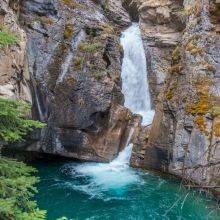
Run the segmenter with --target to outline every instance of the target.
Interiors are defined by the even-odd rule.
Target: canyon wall
[[[152,100],[155,104],[156,113],[152,126],[147,129],[148,133],[142,131],[136,141],[131,161],[133,166],[151,169],[156,169],[174,174],[188,181],[192,180],[197,183],[208,189],[219,189],[220,181],[220,101],[219,93],[220,89],[220,57],[219,48],[220,37],[219,33],[220,15],[220,2],[217,0],[210,1],[206,0],[171,1],[167,0],[156,1],[145,0],[135,2],[140,15],[140,22],[147,56],[149,79],[151,83]]]

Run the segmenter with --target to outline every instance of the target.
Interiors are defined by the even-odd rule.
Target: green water
[[[187,190],[181,187],[178,181],[167,177],[163,177],[150,173],[145,173],[139,170],[132,169],[127,167],[109,166],[92,163],[83,164],[75,163],[66,163],[58,162],[56,163],[39,163],[35,165],[39,171],[38,175],[41,177],[41,181],[38,185],[39,192],[36,198],[40,208],[48,211],[48,219],[53,220],[64,215],[70,219],[80,219],[103,220],[107,219],[116,220],[133,219],[138,220],[159,219],[169,219],[173,220],[178,219],[202,220],[209,219],[220,219],[220,215],[217,204],[210,196],[208,197],[199,192]]]

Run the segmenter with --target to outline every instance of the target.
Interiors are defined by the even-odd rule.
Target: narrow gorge
[[[1,155],[13,157],[28,162],[38,170],[41,181],[37,185],[39,192],[35,196],[40,209],[47,210],[47,219],[53,220],[62,217],[67,219],[218,219],[220,215],[219,203],[220,191],[220,0],[56,0],[0,0],[0,100],[20,100],[31,105],[31,111],[21,118],[32,119],[44,123],[35,125],[18,141],[13,142],[4,138],[4,130],[0,121],[0,143]],[[0,110],[0,120],[6,114]]]

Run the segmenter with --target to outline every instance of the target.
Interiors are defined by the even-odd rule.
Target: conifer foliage
[[[33,196],[37,191],[33,185],[38,182],[38,178],[31,175],[37,171],[33,168],[15,160],[7,158],[0,157],[0,219],[5,220],[40,220],[45,219],[46,212],[37,208],[36,202],[31,200]]]
[[[37,121],[25,119],[29,113],[30,111],[30,105],[26,103],[21,101],[17,101],[8,99],[4,99],[0,98],[0,141],[13,142],[22,140],[24,136],[28,133],[26,132],[32,131],[34,127],[39,128],[43,127],[43,123]]]
[[[46,213],[44,210],[39,210],[35,201],[32,200],[33,195],[37,192],[37,190],[34,185],[40,180],[37,177],[32,175],[37,171],[32,167],[28,166],[23,163],[9,158],[2,157],[0,153],[0,220],[40,220],[45,219]],[[40,128],[44,125],[39,122],[31,120],[26,119],[26,118],[30,111],[30,105],[27,104],[21,101],[18,101],[0,98],[0,141],[10,143],[10,142],[21,141],[25,135],[35,127]]]

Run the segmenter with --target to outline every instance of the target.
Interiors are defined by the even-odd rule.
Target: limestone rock
[[[184,179],[185,182],[192,181],[206,188],[218,187],[220,176],[219,151],[220,147],[219,124],[219,93],[220,83],[219,79],[220,61],[219,47],[220,37],[218,33],[218,28],[219,22],[216,18],[216,11],[218,7],[218,3],[214,1],[184,1],[184,8],[181,9],[180,1],[175,1],[166,5],[169,9],[170,15],[175,14],[184,14],[185,29],[183,33],[180,33],[178,23],[176,25],[176,29],[173,25],[172,16],[170,21],[166,20],[165,28],[160,28],[160,15],[158,14],[148,20],[145,14],[156,8],[161,7],[158,2],[145,1],[143,8],[144,14],[141,18],[142,31],[145,44],[148,63],[149,80],[154,83],[151,87],[152,95],[157,104],[155,117],[150,130],[145,132],[146,141],[140,141],[138,150],[142,155],[141,159],[133,158],[133,166],[159,170],[172,173]],[[172,37],[166,38],[165,33],[169,30],[173,30]],[[151,25],[154,25],[155,33],[151,30]],[[157,84],[160,79],[160,86]],[[162,63],[164,68],[160,68]],[[152,81],[152,77],[157,78]],[[176,10],[182,10],[180,13]],[[147,35],[151,32],[151,36]],[[174,50],[175,43],[177,45]],[[160,76],[164,74],[163,78]]]
[[[50,0],[32,1],[24,0],[21,4],[20,22],[27,33],[27,55],[31,79],[30,84],[33,97],[33,114],[36,119],[47,122],[47,126],[42,131],[42,137],[40,141],[34,145],[29,146],[27,150],[45,152],[85,160],[102,161],[106,162],[115,158],[120,150],[125,146],[125,137],[127,133],[127,126],[132,120],[132,115],[129,110],[123,107],[123,96],[121,92],[121,62],[123,53],[119,43],[120,27],[125,27],[130,23],[129,16],[121,6],[119,1],[109,2],[108,14],[101,2],[93,2],[89,0],[83,2],[77,1],[70,3],[66,1]],[[120,12],[124,12],[119,22],[114,21]]]
[[[18,24],[18,12],[14,11],[9,5],[10,0],[0,1],[0,19],[1,27],[2,31],[6,32],[11,33],[19,40],[12,45],[1,46],[0,53],[0,97],[20,98],[31,102],[30,94],[27,83],[28,78],[27,67],[25,58],[26,50],[26,34]]]

